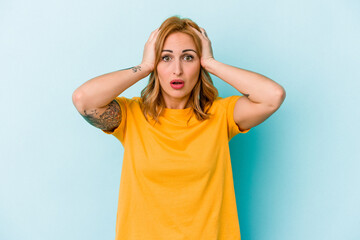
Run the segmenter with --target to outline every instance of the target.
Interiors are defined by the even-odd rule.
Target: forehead
[[[163,46],[163,51],[164,49],[173,50],[182,50],[186,48],[191,48],[195,50],[195,44],[191,36],[185,33],[180,32],[176,32],[171,34],[166,38],[166,39]]]

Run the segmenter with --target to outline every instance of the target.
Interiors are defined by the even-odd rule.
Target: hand
[[[155,43],[159,32],[159,28],[157,28],[151,33],[149,38],[145,45],[143,54],[143,58],[141,64],[146,65],[152,73],[153,69],[154,71],[155,59]]]
[[[194,30],[201,40],[202,44],[202,51],[201,64],[204,69],[205,67],[205,70],[208,70],[207,67],[210,62],[214,60],[213,53],[211,45],[211,42],[208,37],[204,29],[200,27],[201,32],[200,32],[196,29],[192,27],[190,27]]]

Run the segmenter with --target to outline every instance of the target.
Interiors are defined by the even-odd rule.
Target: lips
[[[172,88],[177,89],[182,89],[180,88],[184,87],[184,81],[180,79],[175,79],[171,81],[170,84]]]
[[[175,79],[171,81],[170,84],[184,84],[184,81],[180,79]]]

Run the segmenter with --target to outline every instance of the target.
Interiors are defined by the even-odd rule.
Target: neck
[[[171,109],[184,109],[190,107],[190,104],[188,103],[189,97],[186,99],[164,99],[165,104],[166,108]]]

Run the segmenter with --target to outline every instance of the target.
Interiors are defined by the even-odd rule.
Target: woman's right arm
[[[158,32],[158,28],[152,32],[148,40],[145,45],[142,63],[139,65],[131,68],[104,74],[89,80],[76,89],[73,93],[72,100],[74,105],[78,111],[91,125],[104,130],[112,130],[119,126],[121,119],[121,108],[115,100],[115,98],[128,88],[151,73],[154,69],[155,53],[155,43]]]
[[[130,69],[126,69],[104,74],[89,80],[75,90],[72,96],[72,100],[74,105],[78,111],[87,122],[96,127],[105,130],[111,130],[117,127],[121,121],[121,108],[115,100],[115,98],[128,88],[143,78],[150,74],[150,68],[143,64],[137,66]]]

